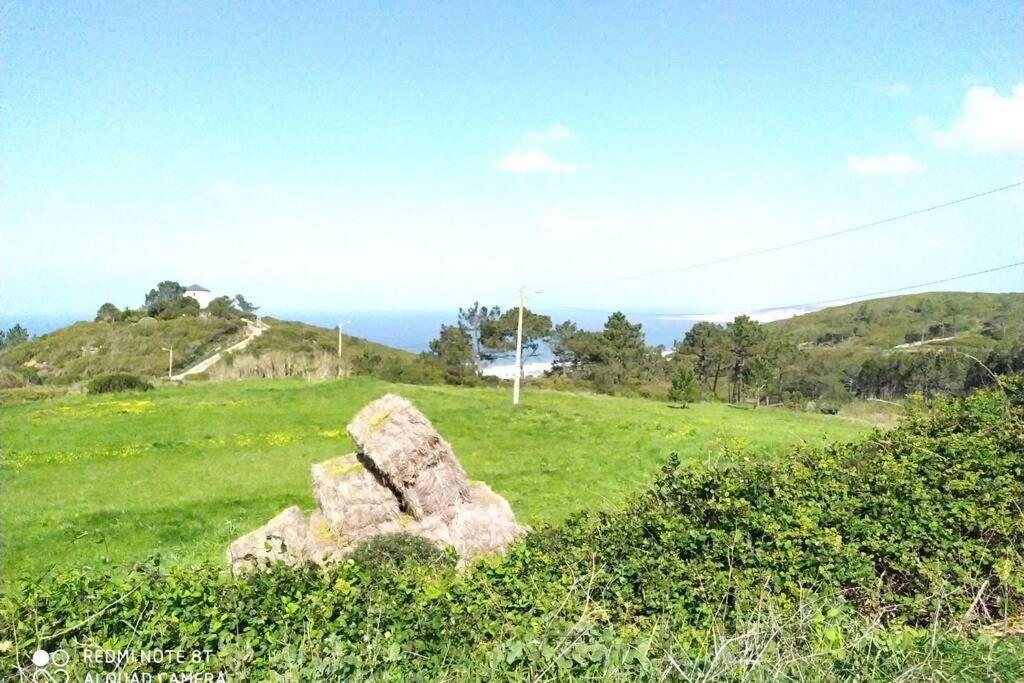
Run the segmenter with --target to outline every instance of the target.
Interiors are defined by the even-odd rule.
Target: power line
[[[810,307],[842,302],[852,302],[858,299],[868,298],[907,291],[913,289],[941,284],[1017,267],[1024,266],[1024,260],[1013,263],[949,277],[895,288],[864,293],[830,299],[769,307],[750,310],[749,313],[763,313],[789,309]],[[656,312],[631,313],[625,315],[636,317],[699,317],[712,315],[717,313],[677,312],[662,313]],[[609,314],[613,311],[579,308],[550,304],[548,308],[603,314]]]
[[[641,273],[628,274],[586,281],[554,283],[542,286],[545,290],[576,285],[585,285],[645,278],[697,269],[787,249],[868,229],[959,204],[1024,185],[1024,180],[988,190],[931,206],[882,219],[807,238],[746,252],[672,268]]]

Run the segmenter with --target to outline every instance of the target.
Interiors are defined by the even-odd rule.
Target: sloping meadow
[[[71,671],[90,671],[80,654],[88,648],[210,651],[202,670],[248,679],[496,679],[587,677],[593,679],[797,677],[893,677],[909,671],[942,671],[981,679],[1018,678],[1023,657],[1020,636],[1000,635],[1017,629],[1024,600],[1024,434],[1021,381],[1007,380],[1003,389],[932,405],[909,416],[898,429],[874,433],[858,443],[803,448],[776,462],[759,460],[699,470],[679,466],[673,456],[654,485],[613,513],[576,515],[561,525],[536,529],[501,558],[483,561],[460,573],[450,563],[395,559],[350,561],[329,569],[273,569],[237,580],[217,565],[162,569],[155,560],[128,570],[77,570],[9,591],[0,608],[0,670],[30,672],[29,657],[39,647],[71,652]],[[119,671],[161,671],[157,664],[123,663]]]

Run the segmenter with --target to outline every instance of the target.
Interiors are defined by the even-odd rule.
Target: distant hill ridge
[[[856,358],[882,350],[912,351],[954,346],[961,350],[984,352],[1004,341],[1024,338],[1024,293],[931,292],[876,299],[832,307],[764,325],[802,349],[837,357]],[[167,377],[169,348],[174,350],[173,370],[175,375],[246,337],[246,325],[241,318],[183,316],[175,318],[109,322],[78,322],[0,352],[0,384],[6,388],[35,384],[70,385],[104,373],[126,372],[152,378]],[[291,376],[335,376],[338,372],[336,330],[265,317],[268,329],[241,352],[225,357],[200,376],[189,379]],[[427,377],[409,377],[415,354],[347,335],[343,339],[342,372],[369,372],[377,375],[382,367],[392,381],[425,381]]]
[[[1024,293],[928,292],[868,300],[829,308],[767,323],[766,327],[804,348],[858,348],[876,350],[900,347],[918,347],[922,341],[935,340],[939,344],[954,343],[960,348],[988,348],[1003,339],[1024,337]]]
[[[144,318],[138,321],[78,322],[0,352],[0,382],[6,388],[35,384],[70,385],[105,373],[126,372],[146,377],[159,378],[168,376],[169,349],[173,349],[173,372],[176,374],[247,337],[245,320],[238,318],[183,316],[170,319]],[[267,376],[268,370],[250,359],[271,359],[270,372],[300,374],[311,370],[314,360],[319,373],[337,374],[337,332],[308,324],[263,318],[269,328],[237,356],[249,358],[253,376]],[[345,362],[350,364],[367,355],[407,362],[414,357],[409,353],[346,335],[343,340]],[[230,366],[241,359],[228,357],[211,367],[211,373],[220,365]]]

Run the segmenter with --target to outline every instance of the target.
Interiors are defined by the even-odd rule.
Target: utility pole
[[[162,347],[162,350],[165,350],[169,352],[168,377],[168,379],[172,379],[173,375],[173,347]]]
[[[342,358],[343,338],[343,334],[342,332],[344,324],[348,324],[350,321],[338,322],[338,336],[337,359],[337,376],[342,377]]]
[[[513,406],[518,405],[520,396],[520,387],[522,372],[522,346],[524,303],[524,287],[519,288],[517,338],[516,345],[515,368],[513,395]]]

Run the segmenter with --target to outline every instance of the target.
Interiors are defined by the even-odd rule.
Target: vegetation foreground
[[[858,443],[795,447],[786,458],[732,458],[732,464],[685,468],[674,455],[653,485],[616,511],[571,516],[559,525],[541,527],[513,546],[508,555],[456,571],[450,557],[395,538],[370,543],[355,558],[333,568],[280,569],[238,579],[227,578],[219,564],[165,568],[151,561],[127,570],[79,569],[21,585],[0,603],[0,668],[28,672],[27,657],[38,646],[72,652],[69,670],[161,671],[160,666],[137,661],[85,665],[78,654],[90,648],[209,651],[201,670],[235,678],[299,680],[450,680],[593,679],[614,680],[795,678],[1019,680],[1024,673],[1019,621],[1024,603],[1024,510],[1024,385],[1018,380],[1002,389],[935,403],[928,412],[912,412],[898,429],[872,433]]]
[[[507,389],[394,385],[360,376],[337,381],[249,381],[162,388],[144,393],[70,397],[5,406],[2,425],[4,494],[0,503],[4,532],[3,579],[39,576],[51,568],[136,561],[158,551],[166,562],[207,560],[221,562],[226,544],[293,504],[310,509],[309,465],[353,450],[344,427],[360,407],[388,392],[400,393],[414,402],[452,444],[471,478],[484,480],[508,500],[523,523],[556,522],[581,509],[607,509],[651,481],[671,450],[688,463],[701,463],[743,451],[760,458],[791,444],[853,438],[865,428],[843,419],[777,410],[736,409],[720,404],[696,404],[682,410],[647,400],[529,390],[522,405],[513,410]]]

